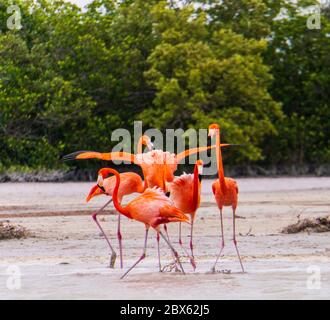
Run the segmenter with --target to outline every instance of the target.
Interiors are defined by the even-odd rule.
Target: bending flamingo
[[[189,222],[189,220],[182,211],[175,207],[170,199],[164,195],[162,191],[156,188],[151,189],[149,188],[145,190],[143,194],[131,201],[124,207],[119,203],[118,194],[121,178],[118,172],[113,169],[107,169],[109,174],[110,173],[114,174],[116,179],[116,184],[113,193],[113,202],[116,209],[119,213],[124,215],[127,217],[144,223],[146,228],[144,245],[142,255],[124,274],[121,278],[123,278],[146,257],[146,253],[148,234],[150,227],[154,228],[157,232],[165,241],[172,251],[183,273],[184,271],[177,252],[167,238],[163,234],[160,229],[161,224],[173,222]],[[104,178],[101,174],[98,178],[98,183],[100,187],[103,187]]]
[[[190,215],[191,219],[190,242],[191,257],[190,260],[195,270],[196,266],[194,259],[193,246],[193,230],[194,220],[196,212],[200,205],[201,182],[202,178],[203,168],[203,160],[197,160],[194,169],[194,174],[184,174],[174,180],[170,187],[171,197],[175,206],[185,213]],[[179,228],[179,243],[183,249],[183,246],[181,236],[181,222]]]
[[[141,193],[145,190],[145,186],[141,178],[138,174],[129,172],[119,174],[122,182],[118,191],[118,201],[121,202],[124,195],[128,195],[134,193]],[[93,187],[90,191],[89,195],[87,196],[86,201],[89,202],[93,197],[104,194],[112,197],[116,182],[116,180],[114,176],[106,178],[109,174],[107,169],[101,169],[98,174],[104,178],[102,187],[98,184]],[[108,203],[95,213],[91,216],[101,231],[106,240],[111,251],[110,268],[113,268],[115,263],[116,257],[116,253],[111,245],[109,240],[100,224],[97,219],[97,215],[101,213],[104,208],[112,202],[112,198]],[[120,226],[121,215],[118,213],[117,239],[118,238],[120,254],[120,265],[122,269],[123,267],[122,240],[122,236]]]
[[[212,188],[218,207],[220,211],[220,216],[221,228],[222,240],[220,250],[214,265],[211,271],[215,272],[215,268],[217,263],[220,258],[225,245],[224,239],[223,224],[223,219],[222,212],[224,206],[231,206],[233,211],[233,242],[235,246],[237,255],[243,272],[244,272],[244,268],[241,259],[237,245],[235,225],[235,221],[236,217],[235,214],[237,206],[238,198],[238,188],[237,183],[234,179],[225,177],[222,159],[222,154],[220,146],[220,128],[218,124],[213,124],[209,126],[209,137],[216,137],[216,150],[218,173],[218,179],[212,184]]]
[[[135,192],[142,193],[146,189],[146,185],[143,186],[143,182],[139,175],[132,173],[123,173],[121,175],[123,183],[119,191],[119,198],[121,202],[123,196],[128,195]],[[92,188],[86,200],[89,202],[91,198],[97,195],[104,194],[112,196],[113,191],[115,184],[115,179],[111,177],[106,180],[104,185],[101,189],[97,184]],[[112,247],[108,238],[97,220],[97,215],[101,213],[105,208],[108,205],[112,202],[112,198],[108,203],[95,213],[92,215],[93,219],[96,223],[104,236],[109,246],[112,253],[110,261],[110,267],[113,269],[116,258],[116,254]],[[153,145],[151,141],[149,136],[144,135],[139,138],[137,147],[137,151],[142,154],[144,144],[149,150],[149,151],[153,149]],[[120,219],[121,217],[119,213],[118,217],[117,236],[119,242],[120,254],[120,263],[122,269],[123,267],[122,242],[122,236],[120,228]],[[106,175],[106,172],[100,170],[99,174]],[[159,240],[158,243],[159,246]]]

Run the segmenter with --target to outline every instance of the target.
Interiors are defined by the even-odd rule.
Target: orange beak
[[[86,202],[88,202],[95,196],[101,195],[105,193],[97,186],[99,185],[95,185],[90,191],[90,192],[86,199]]]

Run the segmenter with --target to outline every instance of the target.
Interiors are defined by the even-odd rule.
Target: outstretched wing
[[[63,158],[64,161],[80,160],[85,159],[98,159],[108,161],[125,161],[133,163],[137,163],[135,155],[130,153],[124,152],[119,152],[103,153],[91,151],[79,151],[72,153],[65,156]]]
[[[177,155],[177,163],[178,163],[185,158],[191,155],[198,153],[204,152],[211,149],[215,148],[215,145],[211,145],[213,146],[202,147],[192,148],[184,151],[178,154]],[[230,144],[220,144],[220,147],[225,147],[230,146]]]

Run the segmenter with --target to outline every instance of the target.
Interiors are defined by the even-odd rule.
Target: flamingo
[[[200,205],[201,182],[202,178],[203,168],[203,160],[198,160],[195,164],[194,170],[194,174],[184,174],[174,180],[171,185],[170,190],[170,196],[173,201],[174,205],[186,214],[190,215],[191,219],[190,218],[191,224],[190,236],[191,264],[195,270],[196,266],[194,259],[193,246],[193,230],[194,220],[196,212]],[[183,246],[181,236],[181,222],[179,228],[179,243],[183,249]]]
[[[115,175],[116,183],[113,193],[113,202],[116,209],[119,213],[124,215],[129,218],[141,222],[145,224],[145,239],[142,254],[138,260],[125,272],[121,278],[122,279],[143,260],[146,256],[147,242],[149,229],[151,227],[163,238],[170,248],[174,255],[180,267],[183,274],[185,273],[178,254],[169,240],[164,236],[160,229],[161,224],[173,222],[189,222],[188,218],[182,211],[175,207],[170,199],[165,195],[161,189],[157,188],[149,188],[144,191],[145,192],[131,201],[124,207],[120,203],[118,195],[121,179],[120,175],[115,169],[106,168],[107,172]],[[101,173],[98,177],[98,184],[102,189],[104,180],[104,177]]]
[[[123,187],[127,185],[127,189],[121,189],[119,193],[121,202],[123,195],[128,195],[135,192],[142,193],[146,188],[146,184],[143,189],[143,191],[141,187],[142,183],[141,177],[134,173],[126,173],[122,175],[123,181]],[[107,190],[96,185],[91,189],[86,201],[89,202],[94,196],[102,194],[112,195],[115,183],[115,179],[110,179],[110,177],[106,183]],[[113,268],[116,258],[116,254],[111,245],[109,240],[106,235],[103,229],[97,220],[97,215],[101,213],[112,201],[111,198],[108,203],[95,213],[92,215],[93,219],[96,223],[104,236],[109,246],[112,253],[110,261],[110,268]],[[142,135],[139,139],[137,147],[137,153],[142,154],[143,150],[143,146],[147,147],[150,152],[153,148],[153,144],[151,141],[150,137],[146,135]],[[120,215],[118,215],[118,220],[117,235],[119,243],[120,253],[120,260],[121,268],[123,268],[122,243],[122,237],[120,229]]]
[[[185,158],[191,155],[209,150],[215,148],[215,146],[192,148],[177,154],[163,151],[161,150],[153,150],[143,154],[141,152],[135,155],[127,152],[117,152],[103,153],[92,151],[78,151],[67,155],[62,158],[66,161],[88,159],[98,159],[108,161],[126,161],[140,166],[143,172],[144,178],[149,188],[156,187],[163,189],[166,193],[166,182],[172,182],[174,179],[174,173],[177,169],[178,164]],[[221,144],[220,147],[225,147],[230,146],[229,144]]]
[[[216,151],[217,159],[218,175],[218,179],[213,182],[212,186],[212,190],[220,212],[221,232],[222,240],[220,250],[212,270],[214,273],[218,261],[220,258],[225,245],[224,239],[223,224],[223,219],[222,212],[224,206],[231,206],[233,213],[233,242],[235,246],[237,255],[243,272],[244,273],[244,269],[237,245],[235,225],[235,221],[236,217],[235,215],[238,201],[238,187],[237,183],[234,179],[225,177],[223,165],[221,148],[219,147],[220,143],[220,126],[217,124],[211,124],[209,127],[209,137],[216,137]]]
[[[128,195],[134,193],[142,193],[145,189],[145,185],[139,175],[132,172],[120,173],[121,181],[122,181],[118,192],[118,199],[121,203],[123,196]],[[99,173],[104,179],[102,187],[97,184],[91,188],[90,192],[86,199],[88,203],[93,197],[104,194],[112,197],[116,181],[114,176],[107,178],[108,172],[106,169],[101,169]],[[109,202],[99,210],[92,215],[93,220],[94,220],[101,232],[105,238],[111,251],[110,268],[113,268],[115,263],[116,258],[116,254],[109,240],[100,224],[97,219],[97,215],[101,213],[107,205],[108,205],[112,202],[112,198],[111,198]],[[118,213],[117,239],[118,238],[120,254],[120,265],[122,269],[123,267],[122,240],[122,236],[120,228],[120,221],[121,215]]]

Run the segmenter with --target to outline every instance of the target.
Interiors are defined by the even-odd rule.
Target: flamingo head
[[[203,169],[204,163],[202,160],[197,160],[196,163],[197,168],[199,176],[200,175],[204,174],[203,173]]]
[[[146,135],[143,135],[142,138],[141,136],[142,142],[149,150],[150,151],[154,149],[154,145],[151,141],[150,137]]]
[[[89,202],[93,197],[104,194],[106,193],[97,185],[96,185],[92,187],[87,197],[86,198],[86,202]]]
[[[217,124],[211,124],[208,129],[209,131],[209,132],[208,136],[210,137],[214,137],[219,130],[220,133],[220,126]]]
[[[97,186],[104,192],[105,192],[104,185],[104,179],[106,179],[107,178],[109,174],[113,173],[113,169],[109,168],[103,168],[99,170],[98,175],[97,182]]]

